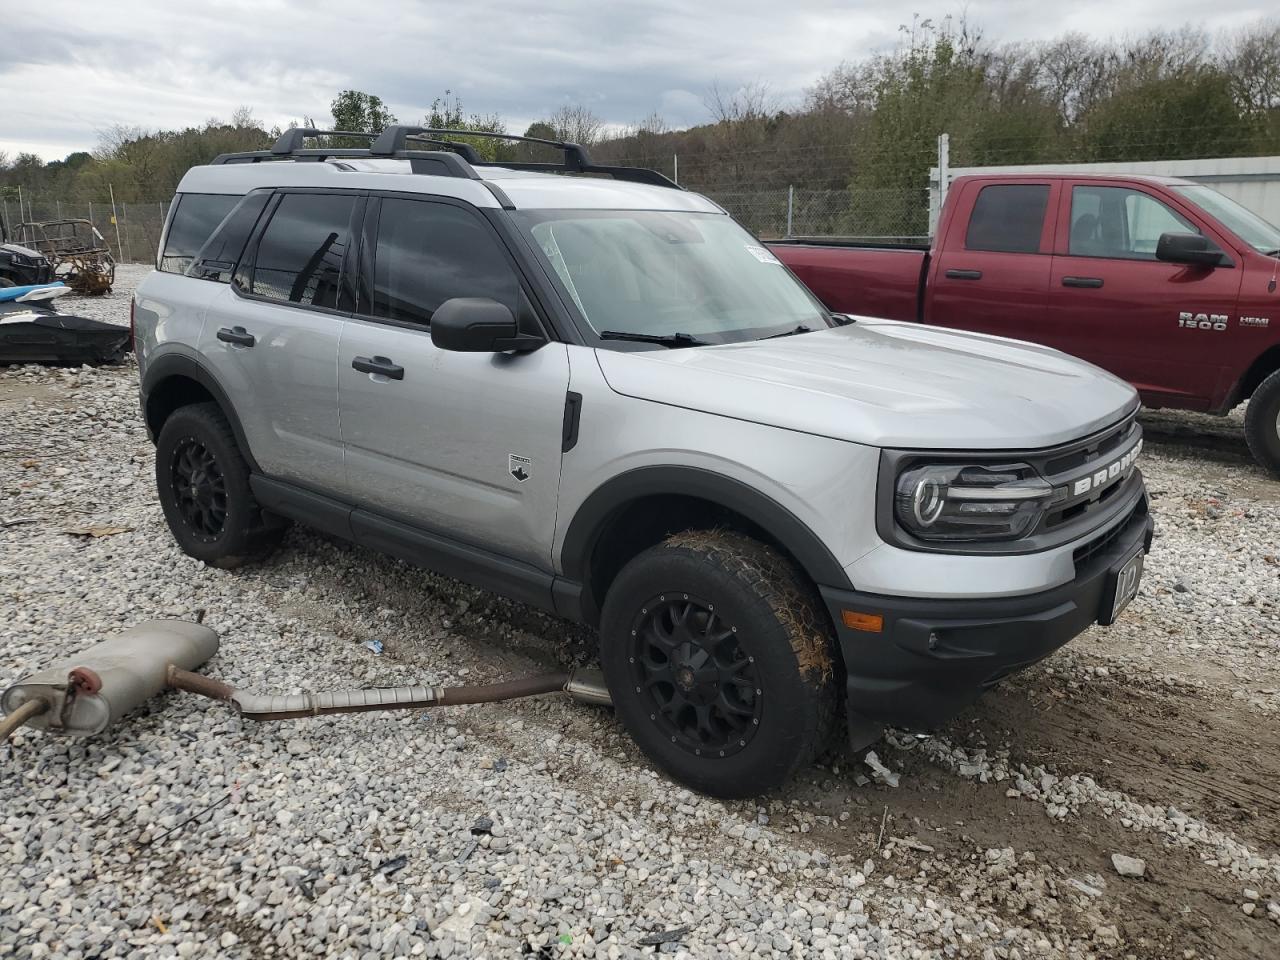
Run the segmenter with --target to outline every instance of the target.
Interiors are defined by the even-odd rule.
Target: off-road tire
[[[1276,477],[1280,477],[1280,381],[1280,371],[1276,371],[1263,380],[1254,391],[1246,408],[1245,423],[1245,434],[1249,449],[1256,460]]]
[[[732,799],[756,795],[779,785],[810,763],[830,735],[837,703],[831,629],[819,597],[801,571],[772,548],[736,532],[716,530],[678,533],[637,556],[622,569],[608,591],[601,620],[601,661],[617,715],[645,754],[674,778],[698,791]],[[730,638],[715,642],[716,659],[748,660],[747,674],[734,674],[732,682],[708,681],[716,696],[734,699],[734,716],[715,724],[717,737],[706,750],[703,730],[682,731],[669,712],[679,692],[674,684],[655,682],[651,664],[667,670],[681,655],[664,656],[645,638],[657,636],[653,618],[658,615],[675,636],[688,636],[674,620],[682,610],[689,623],[705,623],[703,639],[729,631]],[[706,698],[686,666],[680,680],[691,685],[685,693]],[[678,708],[695,725],[702,723],[701,705]],[[745,708],[755,711],[754,718],[744,722],[737,714]],[[747,677],[756,689],[742,691],[746,701],[737,699]],[[740,739],[732,724],[749,722]],[[701,613],[689,613],[689,603],[700,604]]]
[[[156,441],[156,477],[158,497],[172,534],[184,553],[226,570],[266,556],[277,546],[287,525],[284,520],[264,512],[254,498],[249,485],[250,470],[240,450],[228,420],[215,402],[182,406],[167,418]],[[205,498],[210,505],[205,514],[219,517],[204,528],[190,517],[192,499],[178,492],[184,470],[188,469],[182,458],[195,449],[202,461],[207,459],[209,467],[203,474],[216,474],[217,493]]]

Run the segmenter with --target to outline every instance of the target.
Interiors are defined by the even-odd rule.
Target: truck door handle
[[[1089,277],[1064,276],[1061,281],[1063,286],[1081,288],[1102,288],[1104,284],[1103,278]]]
[[[947,269],[944,276],[949,279],[968,280],[979,280],[983,276],[982,271],[969,269]]]
[[[253,347],[256,341],[254,335],[248,333],[243,326],[236,326],[231,328],[222,328],[218,330],[216,336],[219,341],[245,347]]]
[[[352,368],[361,372],[382,375],[394,380],[404,380],[404,367],[392,362],[389,358],[381,356],[367,357],[356,356],[352,361]]]

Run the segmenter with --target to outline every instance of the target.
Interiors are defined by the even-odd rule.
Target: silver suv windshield
[[[1260,253],[1274,256],[1280,253],[1280,230],[1247,208],[1210,187],[1200,185],[1188,186],[1176,186],[1171,189],[1202,208]]]
[[[827,311],[789,272],[769,250],[727,216],[721,214],[632,210],[540,210],[513,212],[514,220],[532,239],[595,334],[622,334],[640,337],[682,338],[666,345],[736,342],[833,326]]]

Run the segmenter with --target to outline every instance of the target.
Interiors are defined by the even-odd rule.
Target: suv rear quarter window
[[[177,197],[157,267],[159,271],[183,274],[218,226],[242,198],[238,195],[185,193]]]
[[[1038,253],[1050,190],[1049,184],[991,184],[983,187],[979,193],[970,217],[964,246],[969,250],[1016,253]]]

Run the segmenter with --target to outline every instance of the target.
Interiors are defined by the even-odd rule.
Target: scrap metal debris
[[[385,876],[389,876],[404,868],[408,862],[408,857],[405,855],[400,855],[385,861],[376,868],[376,872]]]
[[[644,936],[637,941],[638,945],[645,946],[658,946],[670,942],[678,942],[688,935],[692,928],[688,925],[668,930],[651,933]]]
[[[885,766],[875,751],[868,751],[864,757],[864,762],[872,771],[874,781],[896,788],[899,786],[899,774]]]

